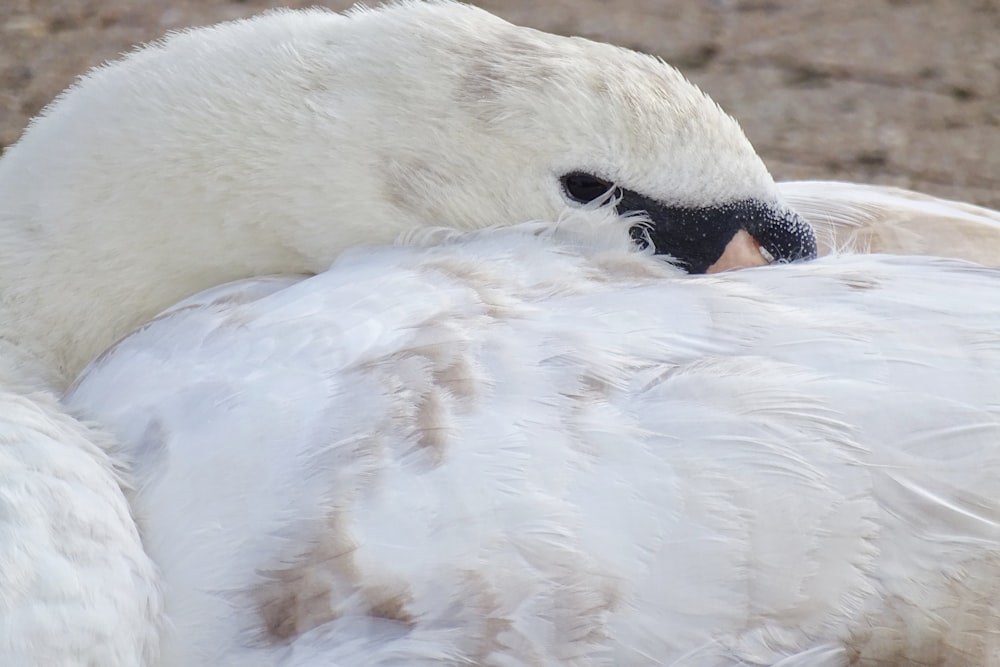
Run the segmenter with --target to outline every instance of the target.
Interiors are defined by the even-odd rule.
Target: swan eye
[[[615,187],[613,183],[584,172],[573,172],[565,175],[560,179],[566,195],[577,203],[586,204],[602,198]]]

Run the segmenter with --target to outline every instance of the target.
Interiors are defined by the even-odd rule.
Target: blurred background
[[[738,119],[777,179],[828,178],[886,183],[1000,208],[1000,0],[481,0],[473,2],[511,21],[552,32],[585,36],[659,55],[676,66]],[[347,0],[0,0],[0,148],[14,143],[31,117],[83,71],[166,31],[250,15],[270,6],[325,6],[342,10],[354,3]]]

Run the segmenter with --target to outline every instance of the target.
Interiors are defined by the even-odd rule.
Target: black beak
[[[794,212],[754,200],[744,200],[712,207],[692,207],[668,206],[624,188],[617,208],[620,213],[645,211],[652,223],[651,227],[635,226],[630,233],[638,244],[652,243],[656,254],[669,255],[690,273],[705,273],[721,258],[727,246],[741,230],[746,231],[775,262],[788,262],[811,259],[817,256],[816,238],[812,228]]]

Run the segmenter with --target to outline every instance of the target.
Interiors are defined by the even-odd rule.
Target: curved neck
[[[163,260],[154,256],[128,258],[105,256],[88,256],[88,249],[82,244],[75,248],[44,253],[36,246],[32,256],[20,258],[17,266],[5,266],[0,259],[0,298],[0,340],[5,343],[6,371],[0,378],[8,384],[21,382],[28,387],[50,389],[58,393],[65,389],[87,364],[129,331],[180,300],[209,286],[250,275],[235,267],[199,267],[192,262],[178,261],[176,266],[163,266]]]

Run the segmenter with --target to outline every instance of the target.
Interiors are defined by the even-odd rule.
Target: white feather
[[[158,578],[129,513],[130,487],[106,438],[64,414],[54,400],[83,367],[121,336],[192,293],[218,288],[187,305],[194,320],[215,309],[229,319],[180,324],[173,316],[150,324],[150,331],[179,326],[175,340],[139,355],[171,355],[191,340],[242,361],[233,367],[163,370],[165,385],[185,377],[221,377],[222,387],[198,385],[182,409],[228,418],[253,411],[225,389],[254,362],[274,384],[262,406],[283,400],[306,410],[319,388],[396,428],[421,412],[402,398],[432,375],[455,385],[433,394],[433,405],[453,419],[459,386],[487,392],[495,365],[512,363],[513,410],[548,382],[574,381],[578,373],[570,333],[554,330],[569,356],[558,377],[517,376],[518,350],[500,347],[475,366],[447,365],[480,334],[475,319],[419,328],[436,361],[393,360],[392,391],[378,374],[365,380],[396,401],[390,414],[359,399],[366,386],[344,388],[342,375],[318,378],[303,363],[317,353],[313,334],[288,328],[291,314],[305,322],[327,309],[326,297],[288,301],[291,278],[216,288],[233,279],[323,271],[346,247],[387,242],[429,226],[462,230],[561,217],[566,201],[558,175],[582,167],[664,202],[706,208],[741,198],[783,208],[778,189],[734,121],[666,64],[622,49],[516,28],[473,8],[441,1],[400,3],[338,16],[321,10],[271,13],[249,20],[177,33],[87,75],[45,110],[0,160],[0,526],[0,663],[12,665],[64,664],[155,665],[161,631],[168,633],[166,664],[185,650],[178,630],[163,626]],[[504,282],[492,289],[490,271],[505,273],[494,257],[453,278],[422,268],[411,276],[434,300],[387,303],[347,282],[337,293],[353,316],[326,332],[343,367],[419,341],[402,324],[476,303],[486,321],[515,314],[532,323],[533,303]],[[265,651],[262,660],[300,661],[372,654],[419,656],[460,641],[447,617],[414,641],[387,642],[399,625],[387,619],[344,619],[333,633],[305,633],[285,649]],[[345,448],[307,449],[292,467],[268,470],[248,459],[246,473],[296,481],[304,496],[288,499],[287,515],[264,494],[250,510],[255,521],[268,509],[280,531],[208,579],[215,584],[242,576],[251,559],[305,546],[295,531],[315,530],[309,512],[287,523],[325,482],[299,474],[344,458]],[[693,309],[691,326],[671,333],[670,348],[698,356],[714,349],[709,329],[805,350],[811,343]],[[213,624],[193,628],[212,609],[247,607],[227,590],[210,605],[203,592],[174,592],[171,615],[197,636],[193,650],[231,656],[244,637],[212,647]],[[445,578],[441,585],[531,616],[553,602],[530,597],[536,580],[527,576],[501,592]],[[530,273],[533,299],[567,290],[559,270],[580,264],[571,248],[537,251],[551,266],[550,283]],[[843,372],[905,374],[906,365],[866,364],[866,339],[837,338]],[[621,364],[634,349],[591,350],[595,383],[624,391]],[[281,331],[265,345],[228,338],[226,327],[241,327],[239,303],[277,306],[254,320],[254,332]],[[411,291],[404,273],[374,274],[364,256],[354,255],[359,284]],[[513,480],[527,466],[517,432],[502,423],[476,426],[486,436],[508,432]],[[140,475],[156,473],[157,427],[149,426],[146,449],[130,444]],[[617,251],[592,267],[593,272],[649,271]],[[248,442],[269,436],[247,421],[241,429],[201,432],[208,445],[243,432]],[[509,632],[525,646],[551,646],[544,630],[518,626]],[[194,577],[190,557],[176,550],[172,574]],[[362,478],[386,462],[366,459],[343,470]],[[645,331],[642,312],[605,333]],[[556,502],[538,525],[547,530],[569,510]],[[543,534],[527,533],[522,560],[536,553]],[[303,426],[288,419],[272,423],[272,437]],[[623,561],[649,558],[621,545],[613,555]],[[955,381],[948,391],[974,393],[979,384]],[[152,395],[135,395],[121,408],[136,409]],[[991,339],[981,336],[970,349],[991,350]],[[470,635],[507,634],[488,624]],[[602,292],[590,275],[578,288]],[[573,630],[586,638],[587,614]],[[676,295],[678,313],[694,298]],[[852,281],[867,285],[863,266]],[[588,322],[586,310],[566,321]],[[471,295],[463,280],[481,285]],[[273,375],[280,359],[287,375]]]
[[[778,183],[778,188],[787,203],[810,222],[817,233],[821,254],[832,252],[865,252],[943,256],[960,258],[990,266],[1000,267],[1000,212],[960,202],[944,200],[919,193],[896,188],[848,183],[816,181]]]
[[[664,201],[704,207],[744,197],[779,206],[774,184],[736,123],[674,69],[651,57],[605,45],[515,27],[478,9],[444,1],[411,2],[341,15],[322,10],[273,12],[251,19],[177,33],[88,74],[50,105],[0,159],[0,515],[0,663],[7,665],[156,665],[160,615],[157,578],[128,513],[128,496],[99,437],[61,413],[54,400],[83,367],[121,336],[185,297],[236,279],[279,273],[306,274],[325,269],[344,248],[385,242],[424,226],[470,229],[558,217],[568,203],[558,178],[568,170],[586,168]],[[352,355],[379,341],[380,331],[359,323]],[[281,282],[230,290],[229,298],[252,299],[281,286]],[[275,345],[291,355],[301,342],[293,337]]]
[[[166,665],[393,665],[397,664],[704,665],[988,664],[1000,659],[1000,617],[991,601],[1000,594],[1000,312],[992,304],[1000,286],[998,271],[939,259],[849,256],[702,278],[686,276],[657,260],[591,237],[586,219],[543,235],[515,228],[443,243],[347,252],[329,271],[245,303],[184,304],[125,340],[87,371],[67,399],[71,409],[107,425],[126,446],[138,482],[136,508],[149,552],[162,570],[171,635],[165,637]]]

